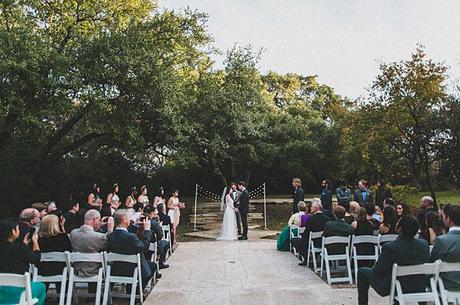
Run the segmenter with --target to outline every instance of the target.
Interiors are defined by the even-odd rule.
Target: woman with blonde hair
[[[42,253],[45,252],[59,252],[72,251],[72,247],[71,242],[67,234],[62,231],[59,218],[57,215],[50,214],[43,217],[38,234],[38,243]],[[41,262],[38,266],[38,270],[40,275],[55,275],[62,274],[63,268],[65,267],[65,263],[46,262]]]

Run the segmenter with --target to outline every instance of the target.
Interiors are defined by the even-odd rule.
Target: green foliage
[[[413,195],[417,193],[415,187],[408,185],[389,185],[390,188],[394,198],[397,202],[407,202],[411,195]]]

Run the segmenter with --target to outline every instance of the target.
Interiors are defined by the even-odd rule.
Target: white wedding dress
[[[218,240],[237,240],[237,223],[235,211],[232,197],[228,194],[227,194],[225,198],[225,202],[226,206],[224,214],[223,221],[220,233],[217,239]]]

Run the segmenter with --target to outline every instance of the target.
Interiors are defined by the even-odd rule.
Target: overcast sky
[[[250,44],[257,48],[265,48],[259,67],[263,73],[270,70],[282,73],[294,72],[305,75],[318,75],[319,81],[333,87],[337,93],[353,98],[366,94],[366,90],[378,73],[378,59],[388,62],[409,58],[418,43],[425,45],[429,57],[437,61],[444,62],[451,67],[449,74],[451,78],[460,82],[460,0],[283,0],[159,0],[160,6],[176,10],[188,7],[209,14],[208,30],[215,39],[214,45],[223,51],[231,48],[236,44],[243,45]],[[222,58],[216,58],[217,64],[221,64]]]

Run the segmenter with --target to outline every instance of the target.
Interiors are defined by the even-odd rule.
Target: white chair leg
[[[307,248],[307,259],[306,257],[307,261],[307,267],[309,267],[310,257],[311,253],[310,252],[310,243]],[[316,273],[316,270],[315,271]]]
[[[130,301],[130,305],[135,305],[136,291],[137,285],[138,287],[137,282],[131,285],[131,292]],[[142,289],[141,287],[140,289]]]
[[[67,267],[65,267],[63,273],[63,278],[61,282],[61,289],[59,299],[59,305],[64,305],[65,303],[66,292],[67,274]]]
[[[324,253],[321,253],[321,258],[320,256],[321,261],[321,265],[320,269],[321,268],[320,272],[320,276],[322,279],[323,275],[324,261]]]
[[[347,255],[346,263],[347,265],[347,271],[349,280],[349,284],[352,284],[353,283],[353,279],[351,267],[350,257]]]
[[[68,289],[67,296],[66,305],[70,305],[72,304],[73,294],[73,284],[74,286],[73,279],[73,274],[74,276],[73,267],[70,272],[69,277]]]
[[[106,278],[104,292],[102,305],[106,305],[108,304],[108,300],[110,287],[110,269],[108,269],[108,274],[107,272]],[[110,268],[109,266],[108,268]]]
[[[96,296],[95,305],[100,305],[101,299],[102,281],[103,277],[102,276],[102,270],[99,270],[98,277],[98,279],[96,289]]]
[[[331,276],[330,269],[329,260],[326,258],[324,259],[326,267],[326,272],[327,282],[330,287],[331,284]]]

